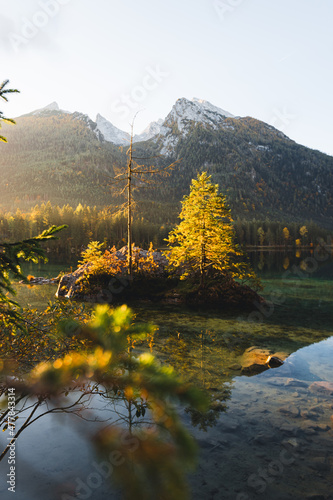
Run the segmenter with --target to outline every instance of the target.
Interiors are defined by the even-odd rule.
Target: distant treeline
[[[127,223],[125,215],[116,215],[111,207],[100,208],[78,205],[75,209],[68,204],[62,207],[52,206],[50,202],[45,204],[37,205],[28,213],[22,213],[19,209],[14,213],[0,212],[0,241],[18,241],[38,234],[51,225],[60,225],[65,224],[69,227],[61,233],[57,241],[49,243],[49,251],[65,255],[73,254],[78,255],[87,245],[90,240],[105,242],[108,247],[114,245],[118,248],[126,244],[127,230]],[[330,235],[328,231],[311,222],[297,223],[287,223],[271,221],[249,221],[238,219],[234,222],[238,242],[245,246],[288,246],[315,245],[321,237],[325,239]],[[164,224],[155,220],[153,213],[151,219],[146,212],[145,217],[135,216],[133,226],[133,240],[138,246],[147,247],[151,241],[155,248],[165,246],[165,239],[174,225],[170,221]]]
[[[19,209],[14,213],[0,212],[0,241],[18,241],[40,233],[51,225],[58,225],[67,224],[68,228],[61,232],[58,240],[49,243],[49,249],[53,252],[67,254],[80,254],[90,241],[96,241],[105,242],[109,247],[114,245],[118,248],[126,244],[127,232],[127,220],[125,215],[116,215],[111,207],[99,208],[79,205],[75,208],[68,205],[61,207],[53,205],[49,202],[45,204],[37,205],[28,213],[22,213]],[[133,227],[133,241],[138,245],[145,247],[149,246],[149,242],[153,242],[155,248],[164,244],[163,240],[167,237],[172,226],[146,220],[142,217],[135,217]]]

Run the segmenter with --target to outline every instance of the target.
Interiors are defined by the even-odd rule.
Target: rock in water
[[[279,358],[275,356],[269,356],[267,360],[267,363],[270,368],[275,368],[280,366],[284,364],[284,362]]]

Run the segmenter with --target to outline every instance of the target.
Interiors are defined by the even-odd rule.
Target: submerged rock
[[[307,382],[300,380],[291,378],[281,377],[275,377],[267,382],[269,385],[285,387],[292,387],[307,388],[309,384]]]
[[[284,362],[279,358],[276,356],[269,356],[267,363],[270,368],[275,368],[280,366],[283,365]]]
[[[239,360],[242,367],[241,369],[241,373],[247,375],[253,375],[261,373],[266,370],[271,368],[275,368],[281,366],[284,362],[281,358],[282,356],[285,360],[289,355],[286,353],[279,353],[279,357],[272,355],[271,351],[267,349],[262,349],[254,346],[247,349],[246,350]]]
[[[235,363],[231,365],[228,368],[231,370],[238,371],[242,369],[242,365],[238,363]]]
[[[313,383],[312,383],[309,388],[311,392],[316,392],[321,393],[325,395],[333,395],[333,382],[323,381],[317,381]]]
[[[241,372],[242,374],[247,375],[255,375],[261,373],[266,370],[269,369],[268,365],[264,364],[252,363],[254,364],[252,364],[248,366],[242,367]]]
[[[294,405],[288,405],[290,406],[286,406],[279,408],[280,413],[282,413],[286,415],[291,417],[296,418],[300,416],[300,408]]]

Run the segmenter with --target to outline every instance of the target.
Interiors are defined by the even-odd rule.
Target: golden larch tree
[[[166,241],[170,249],[168,256],[170,265],[180,271],[182,279],[199,273],[201,286],[204,286],[207,275],[216,272],[221,276],[244,279],[249,278],[256,278],[249,265],[245,262],[243,253],[235,241],[235,233],[230,209],[227,204],[226,197],[219,193],[219,185],[211,183],[211,177],[204,171],[197,179],[192,181],[189,195],[184,197],[182,204],[182,209],[179,217],[181,221],[175,229],[171,231]]]

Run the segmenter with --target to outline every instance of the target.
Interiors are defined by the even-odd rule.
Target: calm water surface
[[[152,304],[138,304],[133,307],[139,320],[150,320],[159,326],[159,332],[155,339],[154,352],[162,361],[172,364],[184,377],[208,391],[212,402],[210,411],[205,415],[186,409],[179,410],[185,423],[199,443],[199,464],[195,474],[189,477],[193,499],[232,499],[236,500],[263,499],[333,499],[333,260],[331,255],[308,253],[263,252],[250,254],[253,265],[262,277],[264,288],[262,295],[269,301],[266,306],[255,305],[252,312],[189,310],[170,305],[158,308]],[[91,472],[92,452],[79,436],[68,430],[58,418],[40,418],[39,429],[32,427],[22,437],[20,459],[30,464],[20,479],[26,488],[23,496],[16,495],[17,500],[35,498],[62,498],[45,487],[53,481],[70,482],[73,477],[84,477]],[[41,307],[54,297],[55,286],[18,286],[18,300],[34,307]],[[240,368],[253,356],[271,354],[286,360],[282,366],[259,373],[245,373]],[[56,276],[63,266],[53,267],[49,265],[36,271],[28,270],[33,275]],[[93,493],[94,500],[105,499],[109,488],[104,484]],[[42,473],[32,472],[36,466],[42,468]],[[56,441],[50,433],[50,429],[56,430]],[[118,498],[114,492],[109,498]]]

